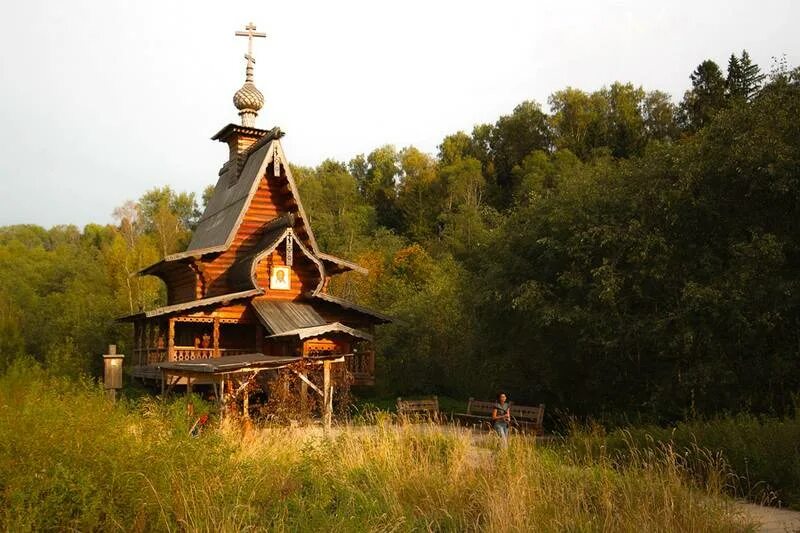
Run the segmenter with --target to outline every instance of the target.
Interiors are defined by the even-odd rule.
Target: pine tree
[[[758,92],[766,76],[761,71],[757,64],[752,62],[749,55],[745,49],[739,59],[733,53],[728,62],[727,93],[729,98],[735,100],[750,101]]]
[[[705,126],[718,111],[725,106],[726,81],[719,66],[713,60],[705,60],[696,68],[690,76],[692,88],[684,94],[684,98],[680,105],[680,121],[685,130],[696,131]]]

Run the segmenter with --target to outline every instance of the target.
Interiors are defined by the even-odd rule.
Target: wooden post
[[[213,357],[217,358],[220,357],[220,324],[219,317],[215,316],[213,323]]]
[[[175,342],[175,322],[174,318],[169,318],[168,321],[168,361],[175,361],[175,348],[174,350]]]
[[[307,408],[308,385],[305,381],[301,380],[300,385],[300,409],[304,416],[306,414]]]
[[[193,391],[192,380],[192,378],[188,376],[186,377],[187,383],[187,395],[191,395]]]
[[[374,377],[375,373],[375,354],[374,347],[370,346],[368,353],[368,371],[370,378]]]
[[[143,325],[142,346],[144,353],[142,364],[147,365],[149,364],[150,344],[151,327],[148,321],[144,321]]]
[[[139,325],[139,335],[137,340],[139,352],[139,365],[147,365],[147,356],[146,333],[146,322],[140,320]]]
[[[330,429],[332,418],[332,405],[331,382],[331,361],[323,361],[323,423],[325,430]]]
[[[219,388],[220,392],[219,396],[220,408],[220,415],[223,419],[225,415],[225,377],[224,375],[220,377],[220,384]]]
[[[247,386],[245,386],[243,393],[243,407],[242,409],[243,413],[243,418],[248,419],[249,417],[249,391],[247,390]]]
[[[137,319],[134,323],[134,337],[133,364],[137,366],[141,365],[140,337],[141,331],[141,322]]]
[[[300,384],[300,407],[301,413],[305,416],[307,410],[308,404],[307,400],[308,394],[308,385],[305,381],[301,379]],[[304,342],[301,351],[302,357],[306,357],[306,346]]]
[[[122,375],[124,355],[116,354],[116,345],[109,345],[108,350],[108,354],[103,355],[104,365],[104,378],[103,382],[108,396],[115,400],[116,398],[116,391],[122,388],[122,383],[123,379]]]

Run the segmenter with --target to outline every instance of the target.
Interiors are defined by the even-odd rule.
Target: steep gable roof
[[[293,214],[306,236],[305,240],[312,253],[323,263],[328,273],[335,274],[352,270],[364,274],[368,271],[354,263],[320,251],[300,197],[298,189],[279,140],[284,135],[279,128],[273,128],[246,150],[223,166],[212,196],[192,235],[192,239],[185,251],[167,256],[163,260],[140,271],[141,274],[156,274],[164,264],[213,253],[223,252],[230,247],[258,188],[260,180],[272,163],[272,175],[285,177],[297,211]]]

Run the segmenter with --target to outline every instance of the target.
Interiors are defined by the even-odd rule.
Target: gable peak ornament
[[[253,54],[253,38],[265,38],[267,34],[256,32],[256,25],[250,21],[246,26],[244,31],[236,31],[234,35],[248,38],[248,50],[244,57],[247,61],[246,68],[246,77],[245,82],[241,88],[234,94],[233,99],[234,106],[239,110],[242,126],[249,127],[255,127],[255,120],[259,110],[263,107],[264,101],[263,95],[256,87],[253,81],[253,76],[255,61]]]

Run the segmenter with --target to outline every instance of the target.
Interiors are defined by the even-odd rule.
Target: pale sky
[[[282,144],[291,163],[314,166],[329,157],[344,161],[385,144],[412,145],[433,154],[444,136],[498,118],[529,98],[546,106],[548,95],[569,85],[591,91],[618,80],[669,92],[677,102],[690,83],[689,74],[704,58],[716,60],[724,70],[730,53],[745,50],[767,72],[774,56],[785,54],[791,67],[800,64],[800,3],[791,1],[559,1],[340,1],[332,2],[92,0],[3,2],[0,26],[0,225],[32,222],[39,225],[108,223],[114,208],[156,186],[169,185],[178,191],[199,191],[216,180],[218,170],[227,157],[227,148],[209,138],[227,123],[240,121],[230,100],[244,80],[246,39],[233,36],[251,20],[269,37],[255,41],[255,82],[267,99],[256,125],[265,129],[278,125],[287,133]]]

